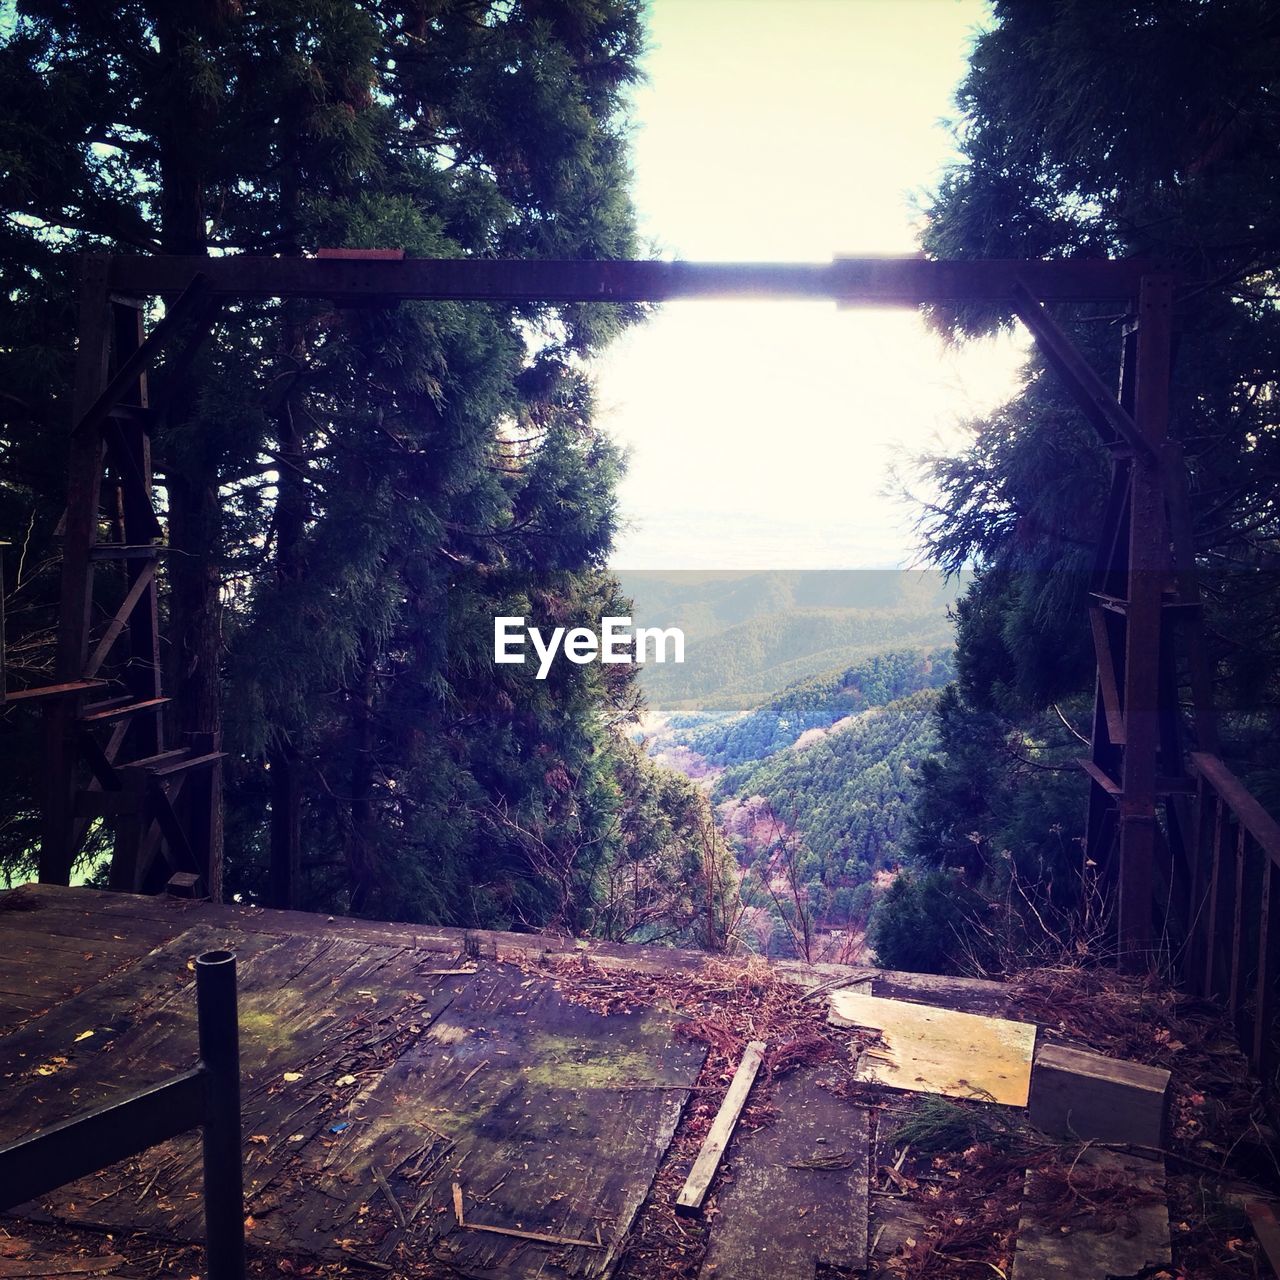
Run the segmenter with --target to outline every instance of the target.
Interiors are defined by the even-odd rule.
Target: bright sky
[[[622,569],[856,568],[902,566],[913,562],[913,511],[892,493],[892,472],[923,452],[959,444],[959,423],[1005,399],[1013,389],[1018,347],[1008,341],[948,353],[913,311],[839,311],[829,303],[685,302],[666,305],[648,324],[624,336],[596,366],[602,423],[632,454],[620,493],[625,523],[612,563]],[[979,0],[650,0],[648,80],[635,97],[635,195],[643,233],[664,257],[691,260],[828,261],[837,254],[915,253],[917,219],[910,197],[933,183],[953,152],[945,127],[973,34],[987,14]]]

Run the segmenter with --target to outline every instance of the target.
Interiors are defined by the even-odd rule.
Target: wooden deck
[[[228,947],[238,954],[247,1204],[252,1244],[325,1258],[366,1259],[392,1269],[433,1259],[445,1274],[497,1277],[602,1277],[612,1274],[674,1136],[706,1056],[706,1046],[677,1034],[678,1008],[599,1006],[571,997],[549,960],[573,956],[644,972],[695,972],[708,957],[655,949],[582,945],[539,937],[425,928],[30,885],[0,898],[0,1069],[6,1085],[0,1104],[0,1142],[163,1079],[196,1059],[192,959],[203,950]],[[812,1217],[753,1268],[743,1265],[741,1232],[720,1242],[716,1274],[785,1276],[779,1257],[865,1270],[867,1250],[866,1112],[806,1077],[778,1098],[780,1144],[755,1134],[743,1150],[743,1178],[732,1199],[740,1225],[759,1219],[745,1207],[751,1185],[807,1197]],[[199,1142],[193,1134],[18,1210],[19,1217],[194,1241],[202,1237]],[[836,1130],[849,1158],[833,1167],[769,1172],[819,1151],[824,1128]],[[857,980],[860,971],[798,968],[814,979]],[[462,1187],[464,1222],[455,1213],[454,1184]],[[977,984],[960,990],[979,1002],[988,998]]]

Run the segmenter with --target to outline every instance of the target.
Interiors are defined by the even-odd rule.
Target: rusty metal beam
[[[1163,486],[1159,461],[1167,431],[1172,329],[1172,278],[1163,275],[1143,277],[1139,297],[1133,418],[1149,447],[1149,455],[1135,458],[1132,466],[1123,704],[1126,742],[1124,753],[1120,808],[1119,943],[1121,963],[1130,970],[1145,969],[1152,961],[1157,756],[1160,739],[1160,665],[1163,591],[1169,572]]]
[[[186,257],[138,257],[109,258],[109,283],[113,290],[139,296],[180,293],[199,275],[206,277],[213,295],[266,298],[305,297],[376,300],[423,299],[519,303],[612,302],[658,302],[681,298],[830,299],[847,305],[898,306],[978,301],[1012,304],[1013,286],[1019,282],[1044,302],[1129,300],[1150,266],[1139,260],[1022,261],[1018,260],[933,261],[915,257],[840,258],[824,264],[452,259],[358,260],[336,258]]]
[[[1019,279],[1013,286],[1014,306],[1017,314],[1032,334],[1043,355],[1068,388],[1083,412],[1110,448],[1123,443],[1141,455],[1152,457],[1152,448],[1117,398],[1106,386],[1068,336],[1027,286]]]

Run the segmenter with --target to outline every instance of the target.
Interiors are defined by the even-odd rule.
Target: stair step
[[[102,687],[108,682],[104,680],[80,680],[65,683],[18,690],[7,691],[0,700],[5,704],[48,697],[70,696],[93,689]]]
[[[191,756],[185,749],[181,754],[184,758],[166,760],[158,756],[142,761],[131,762],[127,767],[142,767],[149,776],[157,778],[166,777],[211,765],[225,757],[227,753],[220,751]],[[162,753],[167,756],[172,753]]]
[[[120,699],[113,699],[107,702],[97,703],[85,708],[85,713],[79,718],[80,724],[100,724],[122,719],[135,714],[156,711],[171,701],[168,697],[163,697],[138,701],[127,697]]]
[[[89,558],[94,561],[125,560],[156,560],[163,548],[148,544],[131,544],[99,543],[90,548]]]
[[[190,756],[191,750],[188,746],[164,751],[151,756],[133,760],[117,762],[117,768],[139,770],[149,773],[156,769],[184,760]]]

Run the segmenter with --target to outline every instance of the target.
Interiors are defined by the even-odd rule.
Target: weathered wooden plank
[[[1170,1078],[1170,1071],[1144,1064],[1114,1059],[1060,1045],[1046,1045],[1036,1054],[1028,1103],[1029,1118],[1036,1127],[1056,1136],[1158,1148],[1164,1145]]]
[[[270,1212],[269,1188],[306,1142],[340,1115],[342,1106],[417,1018],[424,1027],[452,995],[436,993],[432,978],[421,976],[433,959],[400,949],[369,947],[347,941],[222,933],[238,953],[243,1126],[247,1141],[245,1163],[247,1204],[251,1212]],[[202,1233],[200,1148],[197,1136],[187,1135],[54,1194],[42,1203],[60,1217],[92,1226],[149,1229],[174,1239],[199,1239]],[[114,1040],[110,1064],[100,1059],[75,1076],[81,1094],[109,1092],[119,1084],[117,1064],[145,1062],[147,1073],[163,1075],[189,1064],[195,1057],[194,995],[187,981]],[[171,947],[183,957],[193,935],[186,935]]]
[[[829,1019],[834,1025],[864,1027],[880,1031],[883,1044],[861,1050],[857,1070],[859,1080],[916,1091],[948,1094],[1021,1106],[1027,1105],[1036,1032],[1034,1024],[998,1019],[845,991],[831,993]]]
[[[0,960],[0,992],[16,995],[38,997],[47,1002],[66,999],[105,977],[113,971],[127,964],[139,954],[146,954],[141,947],[134,955],[114,958],[90,953],[81,954],[63,951],[44,954],[33,953],[5,952]]]
[[[93,1256],[52,1255],[42,1252],[13,1257],[0,1256],[0,1280],[31,1280],[67,1276],[82,1276],[107,1272],[126,1264],[127,1259],[118,1253]]]
[[[471,930],[440,926],[357,920],[239,905],[212,906],[206,903],[49,885],[30,885],[12,893],[38,895],[42,904],[58,912],[58,928],[90,930],[119,934],[120,930],[100,917],[125,914],[156,927],[178,924],[173,934],[200,920],[212,920],[250,932],[349,938],[460,955],[467,953],[526,964],[549,959],[576,957],[609,968],[681,975],[700,972],[718,960],[704,952],[645,945],[578,941],[548,935]],[[872,980],[874,994],[996,1015],[1009,1005],[1008,985],[986,980],[909,973],[858,966],[780,961],[773,966],[780,975],[806,986]],[[0,894],[0,930],[2,925],[5,894]]]
[[[32,922],[39,912],[42,919],[58,917],[85,922],[109,919],[115,922],[136,921],[143,926],[174,925],[175,933],[199,920],[217,918],[217,910],[208,904],[164,896],[151,896],[86,888],[34,883],[21,886],[0,895],[0,920],[7,911],[18,909],[8,900],[16,897],[22,904],[21,911]]]
[[[16,924],[13,919],[0,918],[0,964],[12,956],[24,957],[33,956],[41,957],[55,965],[78,965],[87,956],[107,956],[123,960],[140,956],[152,947],[137,939],[119,935],[119,930],[112,927],[90,935],[73,935],[26,926],[25,917],[16,917],[24,923]],[[157,932],[168,933],[167,927]]]
[[[812,1277],[819,1264],[847,1272],[863,1272],[867,1267],[869,1142],[867,1111],[836,1095],[822,1083],[820,1069],[802,1068],[774,1082],[771,1101],[779,1114],[767,1126],[737,1135],[730,1148],[724,1187],[715,1196],[717,1210],[701,1275],[706,1280],[781,1280],[792,1277]]]
[[[154,950],[116,974],[51,1007],[46,1013],[0,1043],[0,1077],[7,1086],[0,1095],[0,1140],[7,1141],[63,1119],[88,1106],[102,1104],[145,1085],[157,1083],[178,1068],[190,1066],[196,1057],[191,963],[198,952],[229,945],[249,961],[263,940],[248,940],[232,932],[201,926]]]
[[[724,1099],[676,1202],[677,1212],[692,1214],[701,1208],[724,1152],[730,1141],[752,1085],[760,1068],[766,1046],[763,1041],[751,1041],[746,1047]]]
[[[1245,1204],[1245,1209],[1256,1237],[1261,1245],[1273,1272],[1280,1276],[1280,1222],[1277,1218],[1274,1203],[1263,1201],[1251,1201]]]
[[[566,999],[554,982],[486,961],[445,1012],[381,1075],[371,1080],[342,1114],[346,1127],[307,1145],[292,1177],[305,1196],[280,1186],[280,1209],[258,1222],[255,1238],[340,1257],[342,1239],[354,1253],[389,1262],[431,1254],[468,1275],[505,1278],[607,1276],[616,1264],[628,1230],[646,1195],[705,1055],[705,1048],[675,1038],[673,1018],[657,1011],[602,1014]],[[458,1227],[453,1206],[453,1182],[465,1190],[466,1222],[525,1233],[519,1237]],[[409,1229],[399,1227],[372,1172],[377,1168],[404,1209]],[[569,1246],[526,1238],[530,1233],[599,1242],[603,1247]]]
[[[1207,780],[1228,805],[1233,813],[1254,838],[1273,862],[1280,864],[1280,825],[1217,756],[1200,752],[1194,752],[1189,754],[1195,771]]]
[[[14,1029],[50,1007],[44,1000],[7,994],[0,994],[0,1035],[12,1034]]]
[[[86,692],[92,689],[102,687],[105,682],[100,680],[79,680],[64,683],[10,691],[1,698],[0,702],[13,703],[47,697],[66,697]]]

